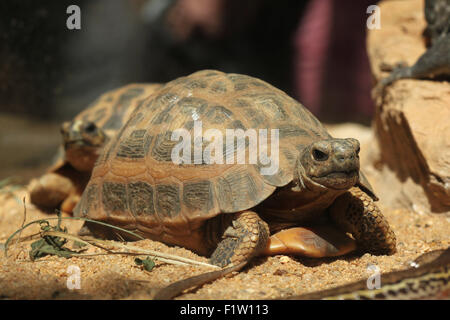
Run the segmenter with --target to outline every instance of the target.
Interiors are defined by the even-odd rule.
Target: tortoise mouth
[[[335,171],[319,176],[315,176],[311,177],[312,180],[324,186],[329,187],[335,189],[346,189],[355,184],[358,178],[359,174],[359,170],[353,169],[355,170],[351,170]]]

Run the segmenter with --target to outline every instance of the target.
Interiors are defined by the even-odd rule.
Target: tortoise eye
[[[328,154],[322,151],[317,149],[313,149],[312,152],[312,154],[315,160],[318,161],[324,161],[328,159]]]
[[[84,129],[86,133],[93,133],[95,132],[97,128],[95,124],[91,122],[87,124]]]

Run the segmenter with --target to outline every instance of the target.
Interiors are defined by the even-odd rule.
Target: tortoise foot
[[[355,241],[339,230],[331,226],[322,225],[308,228],[298,227],[283,230],[271,236],[268,244],[263,254],[271,255],[282,254],[291,254],[317,258],[324,257],[340,256],[348,253],[356,249]]]
[[[269,236],[269,229],[267,225],[255,212],[246,211],[237,214],[231,225],[227,228],[222,236],[223,240],[219,242],[217,247],[211,256],[210,261],[213,264],[222,267],[236,265],[249,260],[263,251],[267,244]]]
[[[355,187],[336,199],[335,203],[330,208],[330,213],[335,222],[344,230],[351,233],[356,240],[359,249],[377,255],[388,255],[396,253],[396,237],[388,222],[372,199],[363,191]]]
[[[74,187],[70,179],[56,173],[48,173],[37,179],[31,181],[28,187],[30,195],[30,199],[32,203],[38,206],[49,208],[55,208],[59,206],[61,202],[65,200],[72,191]]]

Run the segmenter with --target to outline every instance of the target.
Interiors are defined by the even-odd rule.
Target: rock
[[[293,260],[289,257],[287,256],[281,256],[279,259],[280,263],[285,264]]]
[[[429,206],[432,211],[449,211],[450,205],[450,84],[429,81],[402,80],[387,89],[383,104],[378,108],[375,123],[375,129],[380,147],[380,158],[396,175],[400,182],[407,182],[403,191],[407,196],[408,192],[408,178],[414,183],[421,186],[428,201]],[[417,203],[427,205],[422,201],[417,201],[417,193],[411,200],[412,204]]]
[[[377,106],[374,127],[379,153],[373,164],[377,171],[374,186],[382,200],[388,205],[396,204],[404,207],[405,205],[417,211],[450,212],[450,83],[443,81],[421,80],[398,80],[382,92],[374,91],[374,96]],[[413,0],[409,1],[383,1],[379,3],[381,14],[381,30],[369,30],[367,45],[373,76],[378,81],[389,74],[384,71],[402,61],[411,66],[426,49],[422,34],[426,25],[424,17],[422,0]]]

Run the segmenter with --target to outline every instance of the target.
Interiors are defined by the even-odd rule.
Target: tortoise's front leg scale
[[[249,260],[263,251],[267,244],[269,236],[269,229],[267,223],[262,220],[255,212],[249,211],[242,211],[244,212],[237,213],[234,218],[224,232],[221,240],[210,258],[210,262],[221,267],[236,265]]]
[[[329,210],[331,217],[337,224],[340,228],[347,232],[351,233],[356,240],[358,247],[363,250],[375,254],[392,254],[396,252],[396,236],[377,206],[371,198],[359,188],[353,186],[349,191],[337,198]]]

